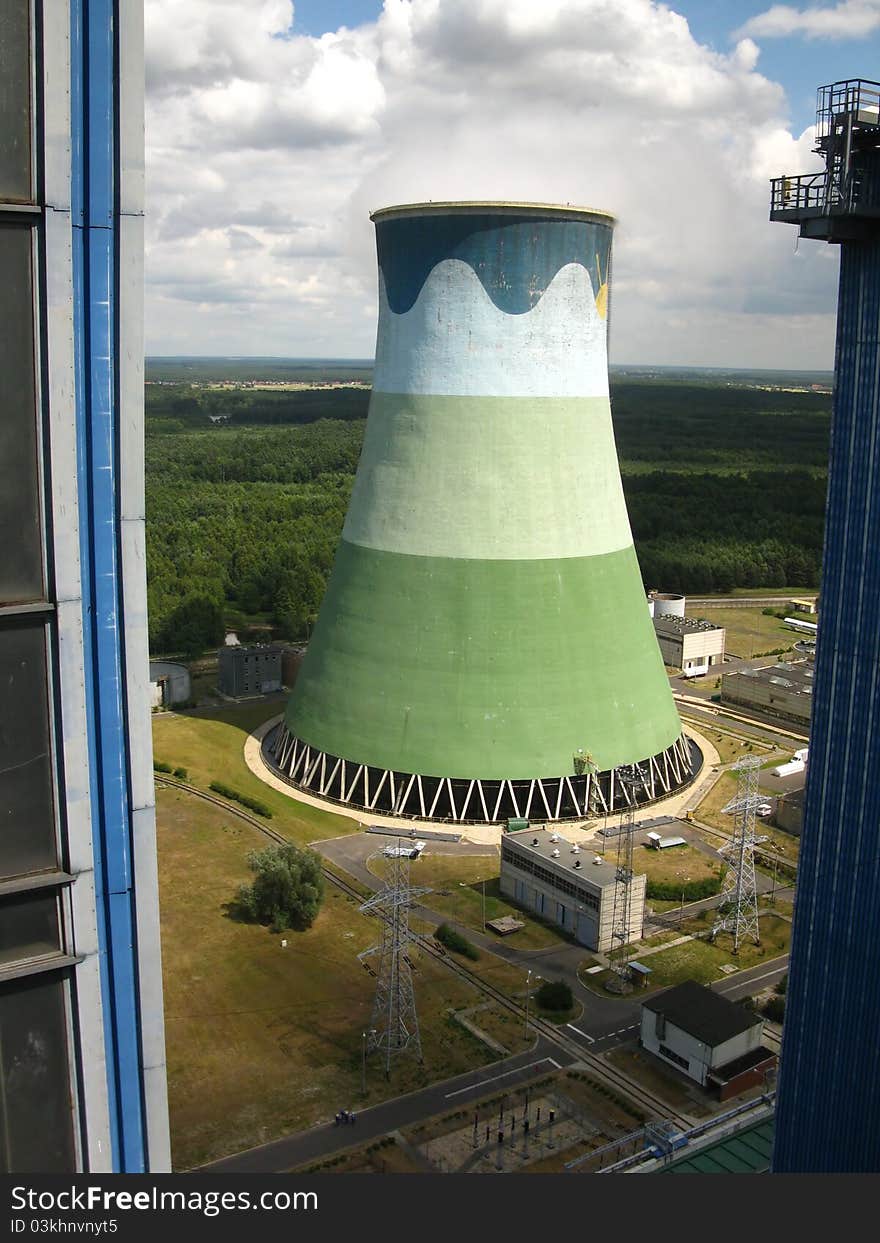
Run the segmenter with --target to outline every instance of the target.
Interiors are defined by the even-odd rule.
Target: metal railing
[[[851,79],[819,87],[817,101],[816,139],[822,141],[843,125],[847,117],[851,116],[857,125],[880,125],[880,83],[869,80]]]
[[[830,185],[827,173],[823,171],[810,174],[784,176],[771,180],[771,212],[811,210],[817,210],[844,205],[843,198],[835,184]]]

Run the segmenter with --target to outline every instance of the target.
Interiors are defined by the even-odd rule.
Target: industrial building
[[[776,826],[798,837],[802,832],[805,794],[805,788],[800,788],[777,796],[774,817]]]
[[[684,617],[686,612],[686,597],[679,593],[667,593],[653,590],[648,593],[647,599],[649,614],[652,618],[664,615]]]
[[[673,1066],[702,1086],[714,1091],[722,1102],[752,1086],[763,1084],[776,1064],[776,1055],[762,1045],[763,1021],[759,1015],[690,979],[644,1001],[641,1007],[640,1043],[645,1049]]]
[[[0,460],[0,907],[2,946],[0,981],[0,1169],[7,1173],[140,1172],[170,1169],[166,1088],[146,609],[143,420],[143,5],[97,0],[84,4],[3,3],[0,24],[0,267],[3,287],[0,365],[4,383]]]
[[[149,667],[151,706],[155,708],[169,708],[189,701],[191,697],[191,675],[186,666],[170,662],[158,661],[151,661]]]
[[[265,694],[282,690],[282,647],[270,645],[224,647],[218,652],[218,688],[221,694],[235,698],[244,696]]]
[[[616,867],[591,851],[574,844],[558,833],[545,829],[528,829],[504,834],[501,844],[500,890],[518,905],[559,926],[588,948],[602,952],[610,951],[614,941],[614,895],[618,883]],[[640,940],[643,932],[646,875],[634,875],[631,884],[627,943]]]
[[[664,664],[672,668],[681,669],[686,678],[706,675],[714,666],[723,664],[725,646],[725,630],[710,621],[667,613],[658,614],[654,612],[653,623]]]
[[[880,995],[876,971],[880,932],[880,875],[877,864],[877,826],[880,821],[880,729],[875,672],[880,666],[880,560],[877,556],[880,494],[880,192],[880,83],[851,79],[819,88],[816,145],[826,167],[819,173],[778,178],[772,185],[771,219],[797,224],[801,235],[841,245],[834,397],[821,591],[822,623],[817,637],[811,737],[780,1074],[773,1167],[776,1172],[876,1172],[880,1167],[880,1054]]]
[[[612,217],[601,211],[538,204],[431,203],[388,208],[374,213],[379,261],[379,318],[375,369],[365,439],[334,569],[282,726],[266,740],[266,756],[295,787],[360,809],[439,819],[497,823],[511,817],[566,820],[661,798],[690,783],[698,755],[684,736],[648,614],[621,484],[611,419],[606,348]],[[637,762],[643,776],[633,790],[621,780],[621,770]]]
[[[723,675],[721,687],[721,702],[743,706],[759,714],[793,722],[805,730],[809,728],[813,703],[814,665],[811,661],[782,662],[759,669],[744,669]]]

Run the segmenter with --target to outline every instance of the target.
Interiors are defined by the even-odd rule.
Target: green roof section
[[[708,1146],[692,1156],[687,1156],[662,1170],[664,1174],[720,1174],[743,1173],[749,1174],[769,1172],[773,1144],[774,1118],[766,1118],[739,1132]]]
[[[682,730],[648,612],[633,546],[603,555],[536,560],[484,560],[415,556],[366,548],[342,539],[320,617],[285,715],[290,732],[315,748],[360,764],[429,776],[515,780],[571,774],[574,752],[583,747],[602,770],[654,756],[675,742]]]

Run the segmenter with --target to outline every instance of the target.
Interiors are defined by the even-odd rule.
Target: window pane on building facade
[[[35,618],[24,618],[14,622],[0,623],[0,751],[3,761],[0,771],[0,876],[10,877],[57,867],[46,657],[46,632],[44,622]]]
[[[69,1080],[69,1058],[63,980],[54,974],[0,984],[0,1170],[12,1173],[69,1171],[76,1168]]]
[[[0,198],[24,202],[31,198],[31,68],[30,45],[30,6],[27,0],[0,0],[0,127]]]
[[[0,334],[0,496],[0,604],[38,600],[43,594],[42,549],[38,460],[38,433],[34,372],[34,318],[31,227],[5,224],[0,225]]]
[[[51,890],[17,894],[0,899],[0,964],[5,966],[18,961],[22,962],[60,953],[61,941],[57,892]]]

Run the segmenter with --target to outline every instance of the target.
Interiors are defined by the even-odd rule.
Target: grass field
[[[265,721],[280,714],[285,706],[281,699],[186,713],[161,713],[153,717],[154,759],[187,769],[189,783],[207,790],[211,781],[218,780],[264,803],[272,812],[271,827],[299,844],[356,831],[358,826],[352,819],[301,803],[269,786],[251,773],[244,760],[243,749],[248,734]]]
[[[771,914],[761,914],[760,921],[761,947],[747,941],[741,944],[738,955],[733,955],[733,943],[731,933],[719,933],[715,945],[701,939],[678,945],[648,957],[647,964],[652,968],[651,988],[666,987],[691,979],[707,984],[724,977],[721,967],[728,964],[744,969],[766,960],[770,960],[788,951],[791,933],[790,923]]]
[[[633,864],[634,871],[638,874],[647,874],[649,881],[681,883],[717,876],[720,861],[689,845],[684,845],[658,850],[643,846],[637,846],[634,851]]]
[[[329,885],[319,918],[308,932],[286,934],[288,945],[262,927],[234,922],[225,912],[239,885],[249,877],[246,852],[265,846],[265,838],[239,818],[180,790],[158,791],[158,833],[168,1079],[174,1168],[183,1169],[333,1117],[338,1108],[363,1106],[494,1060],[494,1053],[453,1021],[450,1011],[471,1007],[484,999],[477,990],[419,952],[414,974],[425,1064],[400,1058],[388,1083],[374,1062],[368,1064],[368,1095],[360,1095],[361,1034],[369,1024],[376,980],[358,961],[357,953],[376,942],[377,922],[358,913],[354,902]],[[480,1026],[511,1049],[523,1048],[519,1018],[493,1005],[480,1013]],[[501,963],[501,984],[519,981],[521,974]]]
[[[701,616],[726,629],[725,649],[728,655],[749,659],[777,649],[790,649],[800,636],[789,628],[778,618],[764,615],[760,607],[711,608],[703,605],[697,611]]]
[[[525,923],[525,928],[503,938],[505,943],[523,949],[551,947],[566,943],[558,934],[506,900],[499,890],[499,854],[474,856],[432,855],[428,850],[412,868],[412,880],[414,884],[429,886],[433,891],[423,900],[430,908],[476,931],[481,930],[483,913],[483,882],[485,882],[485,912],[487,921],[511,914]]]

